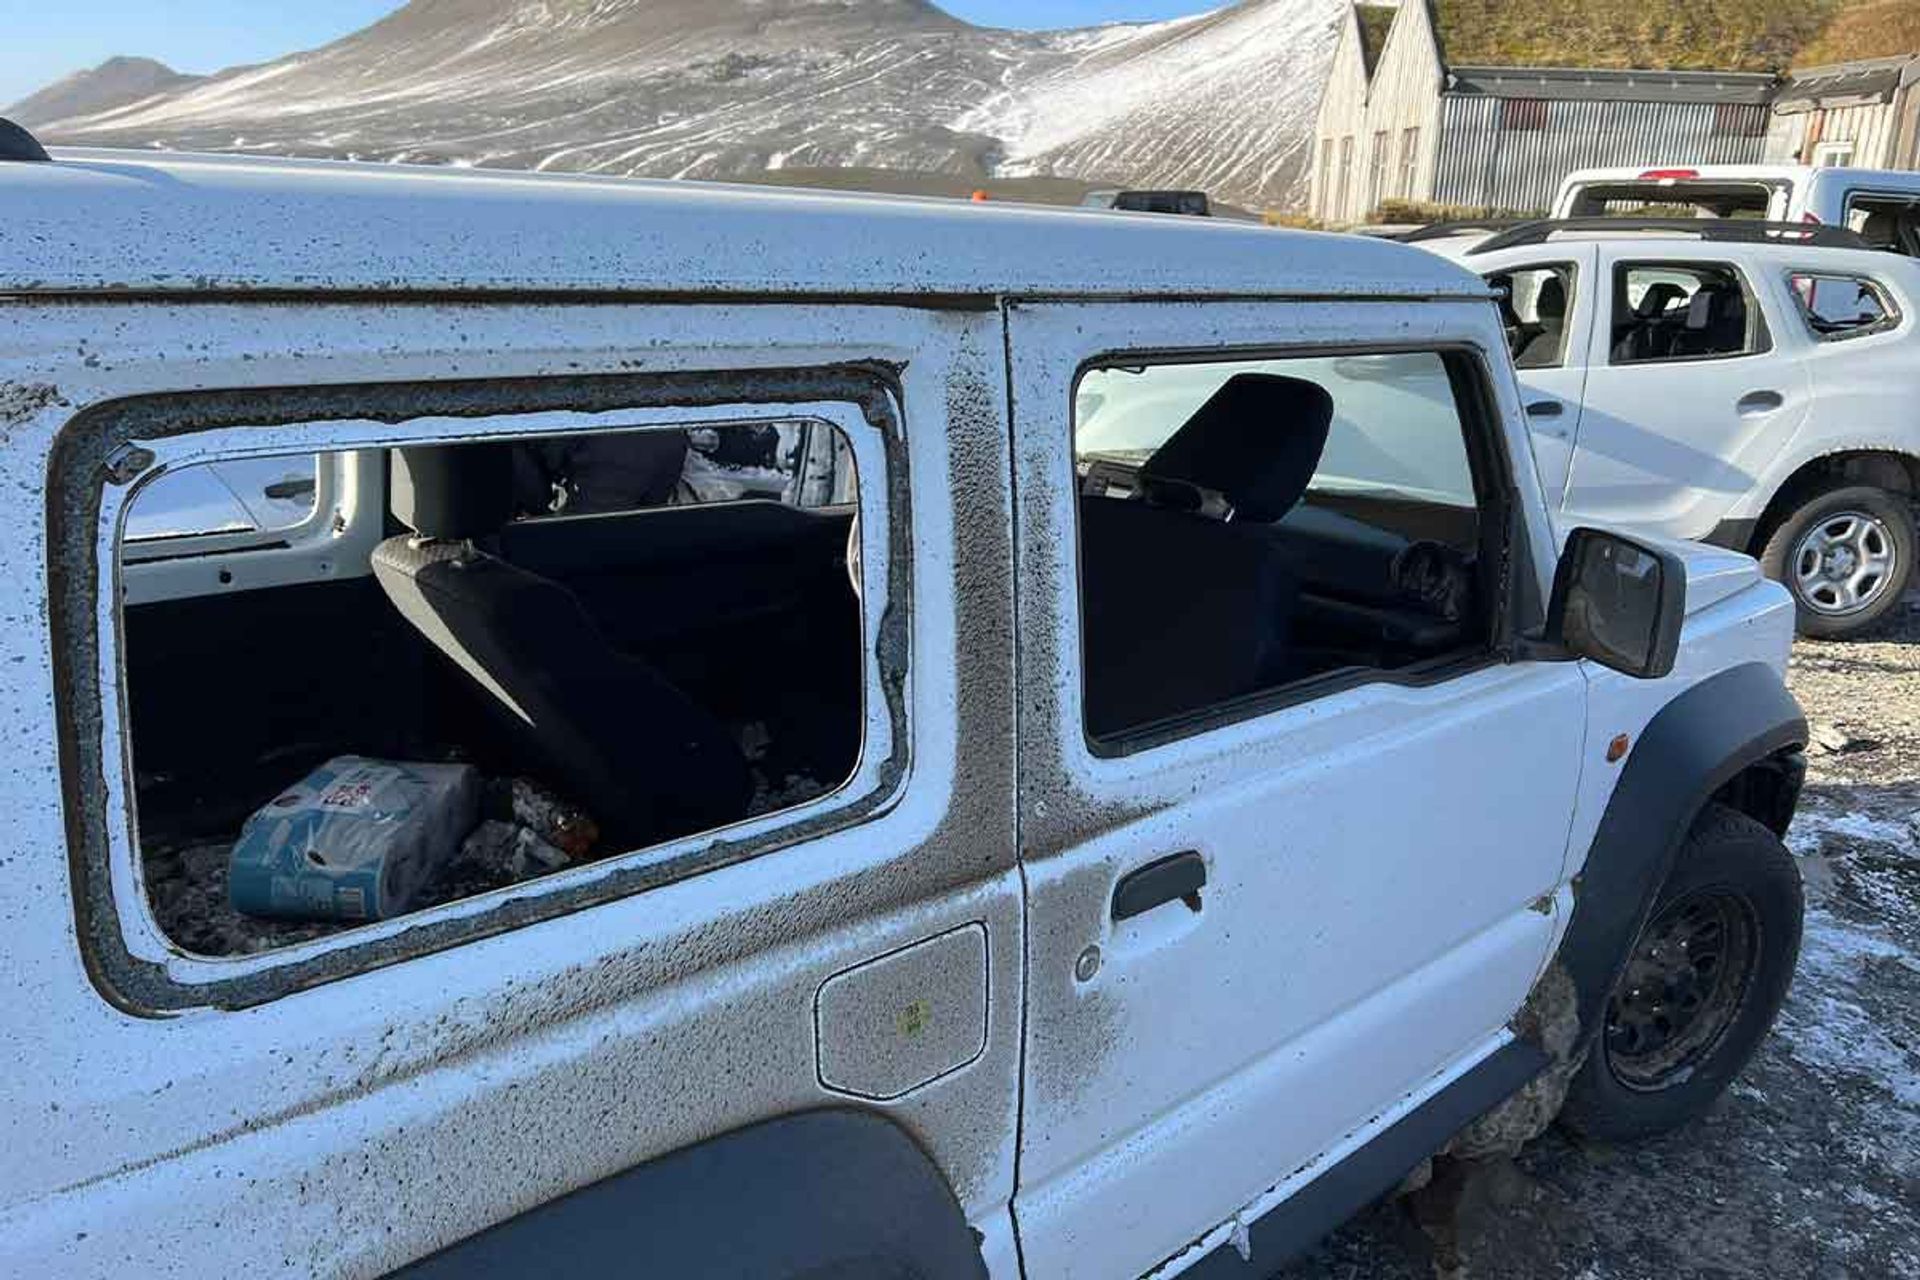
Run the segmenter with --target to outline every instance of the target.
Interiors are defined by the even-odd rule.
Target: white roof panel
[[[0,163],[0,292],[283,292],[730,294],[881,295],[1480,295],[1474,277],[1416,250],[1361,238],[1279,230],[1220,220],[706,184],[367,164],[55,149],[53,163]]]

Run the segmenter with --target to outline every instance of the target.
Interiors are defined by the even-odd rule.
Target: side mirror
[[[1569,652],[1637,678],[1660,678],[1670,673],[1675,664],[1685,611],[1685,565],[1678,556],[1609,532],[1582,527],[1572,531],[1558,564],[1547,619],[1547,641]]]

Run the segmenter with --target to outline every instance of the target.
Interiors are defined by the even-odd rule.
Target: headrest
[[[1322,386],[1302,379],[1268,374],[1242,373],[1229,378],[1140,468],[1145,483],[1176,482],[1221,494],[1233,508],[1235,518],[1269,524],[1282,518],[1303,496],[1324,451],[1334,411],[1333,399]]]
[[[1860,236],[1873,246],[1879,248],[1893,248],[1899,243],[1899,224],[1897,216],[1893,211],[1881,209],[1868,212],[1859,229]]]
[[[419,534],[435,539],[467,539],[497,534],[513,514],[512,444],[491,443],[400,448],[391,451],[390,507],[395,517]]]
[[[1673,303],[1684,295],[1685,290],[1673,282],[1661,281],[1649,286],[1635,310],[1636,317],[1640,319],[1651,319],[1663,315]]]
[[[1550,276],[1541,283],[1536,299],[1535,310],[1537,319],[1543,322],[1557,322],[1565,320],[1567,306],[1566,286],[1558,276]]]
[[[1688,330],[1698,330],[1706,328],[1725,310],[1725,304],[1732,292],[1727,286],[1719,284],[1706,284],[1697,290],[1689,303],[1685,325]]]

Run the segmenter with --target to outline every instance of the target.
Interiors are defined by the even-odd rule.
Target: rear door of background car
[[[1785,265],[1770,254],[1740,252],[1737,246],[1661,242],[1605,244],[1600,251],[1596,303],[1602,310],[1590,336],[1584,412],[1563,507],[1578,516],[1643,526],[1672,537],[1703,538],[1749,491],[1810,411],[1811,391],[1799,316],[1783,308],[1780,292],[1766,275]],[[1694,327],[1690,301],[1705,280],[1739,289],[1750,325],[1744,336]],[[1673,290],[1672,302],[1660,318],[1639,316],[1651,289]],[[1636,326],[1658,340],[1636,347],[1629,341]]]

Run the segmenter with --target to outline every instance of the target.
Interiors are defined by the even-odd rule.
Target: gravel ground
[[[1555,1129],[1510,1161],[1486,1162],[1470,1172],[1457,1226],[1462,1267],[1446,1277],[1479,1280],[1730,1280],[1734,1277],[1851,1278],[1920,1277],[1920,596],[1895,625],[1874,641],[1852,643],[1800,642],[1792,660],[1791,683],[1814,729],[1808,790],[1788,842],[1801,860],[1810,913],[1796,980],[1780,1022],[1739,1081],[1705,1119],[1664,1138],[1631,1146],[1586,1145]],[[1438,1272],[1430,1244],[1403,1203],[1388,1203],[1361,1216],[1276,1280],[1426,1280]]]

